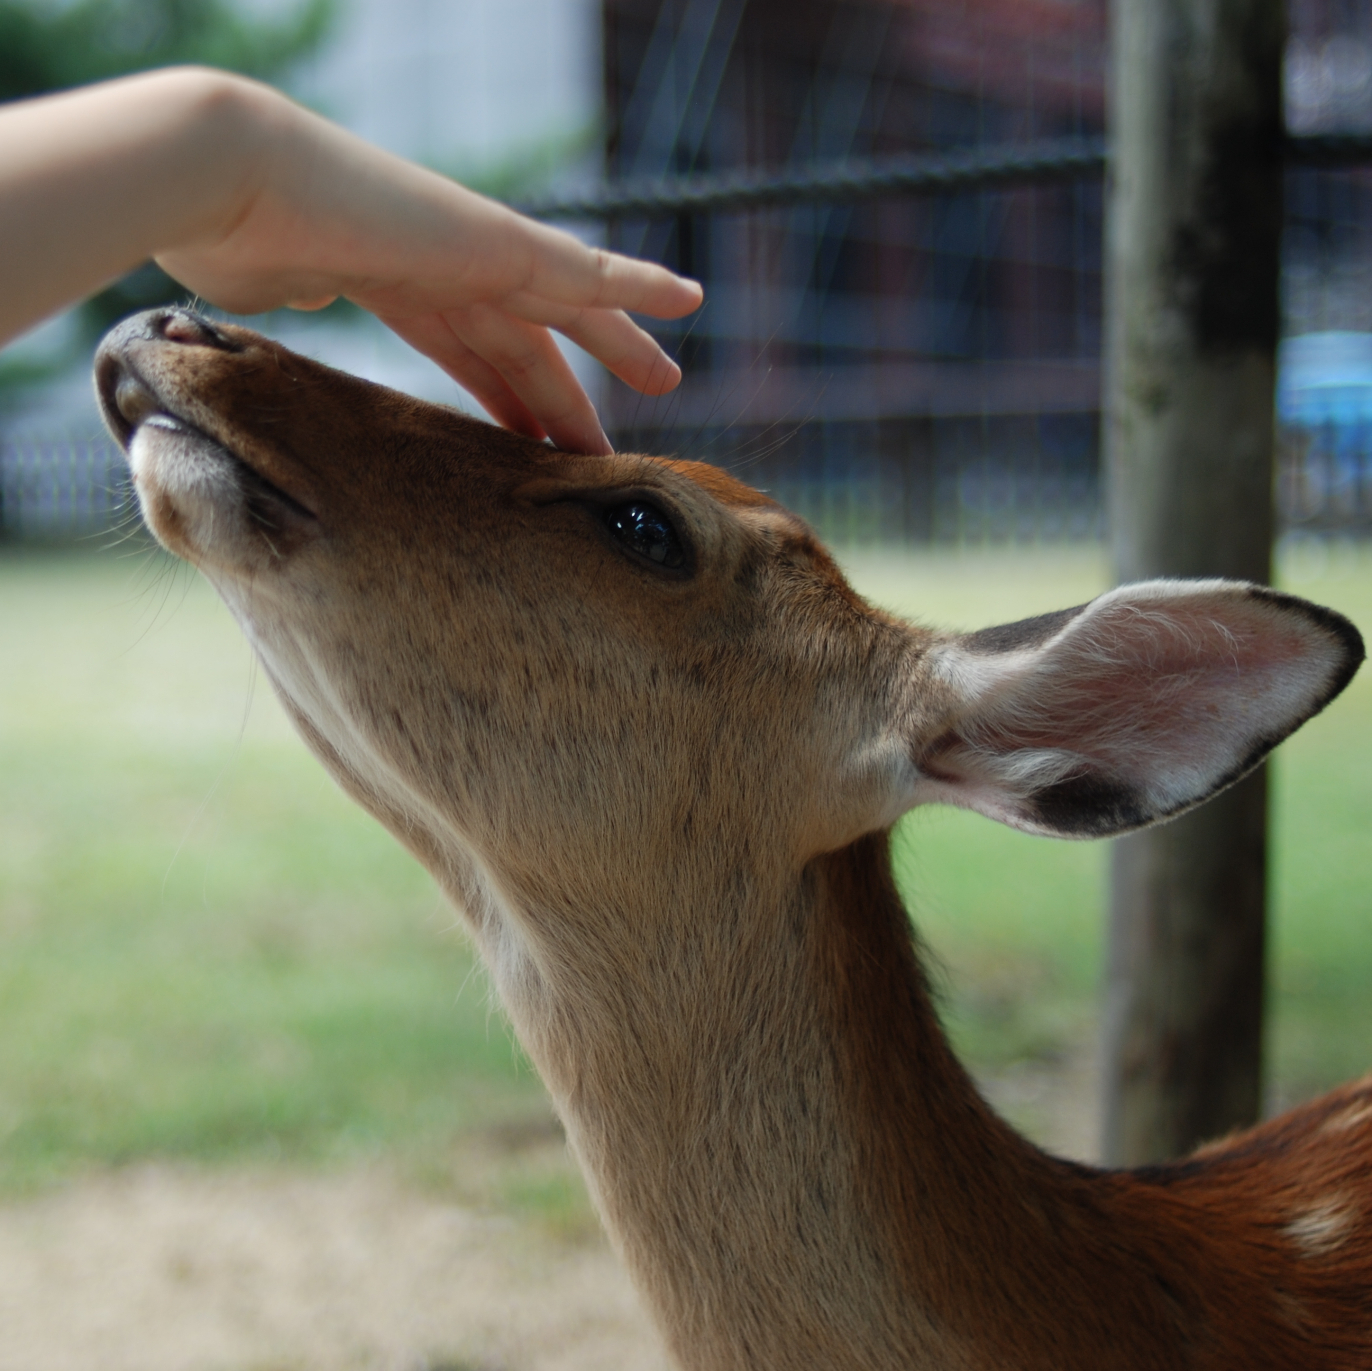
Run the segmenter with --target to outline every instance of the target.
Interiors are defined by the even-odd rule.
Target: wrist
[[[176,189],[175,202],[154,252],[212,246],[228,236],[247,214],[268,177],[268,166],[286,138],[286,126],[298,108],[269,87],[232,74],[208,68],[176,68],[142,78],[158,89],[148,91],[155,104],[164,109],[170,140],[167,185]]]
[[[264,107],[277,97],[252,83],[206,70],[180,69],[124,79],[0,107],[0,343],[163,249],[198,235],[219,236],[251,191],[255,146],[267,141]]]

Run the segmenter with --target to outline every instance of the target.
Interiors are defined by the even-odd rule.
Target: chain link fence
[[[1097,457],[1096,416],[1089,414],[931,418],[913,444],[910,425],[874,419],[795,427],[786,433],[733,427],[701,431],[693,446],[805,518],[837,545],[962,545],[1099,541],[1106,536]],[[12,542],[97,542],[135,526],[136,508],[124,456],[107,436],[29,438],[0,442],[0,539]],[[1282,531],[1316,535],[1372,536],[1372,417],[1281,427],[1276,498]]]
[[[105,435],[0,438],[0,534],[7,540],[67,542],[83,539],[100,540],[133,519],[132,491],[127,467],[120,449]]]
[[[522,208],[554,222],[596,221],[610,246],[662,261],[705,282],[707,305],[693,320],[649,324],[685,369],[681,389],[652,401],[613,383],[602,398],[605,425],[620,449],[676,454],[716,463],[775,495],[839,544],[1050,542],[1103,538],[1101,379],[1107,0],[805,0],[603,0],[607,182],[572,196],[527,199]],[[1293,0],[1287,80],[1287,206],[1277,499],[1283,526],[1322,536],[1372,531],[1372,0]],[[79,537],[113,527],[124,515],[128,484],[117,452],[102,438],[6,438],[0,427],[0,535],[13,539]]]

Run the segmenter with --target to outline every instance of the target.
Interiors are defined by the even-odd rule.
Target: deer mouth
[[[161,310],[134,317],[118,326],[100,345],[95,366],[96,389],[107,426],[126,454],[144,519],[156,537],[173,552],[196,560],[234,551],[220,544],[254,537],[274,555],[283,556],[319,532],[319,517],[302,498],[268,478],[218,433],[213,412],[195,396],[195,367],[183,367],[194,349],[230,350],[234,345],[207,322],[187,312]]]

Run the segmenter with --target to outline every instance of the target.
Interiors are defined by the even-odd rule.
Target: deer
[[[938,1368],[953,1371],[1245,1371],[1372,1367],[1372,1076],[1163,1166],[1103,1170],[1045,1155],[986,1105],[943,1034],[889,857],[891,825],[916,804],[956,804],[1031,833],[1079,839],[1126,832],[1182,813],[1239,778],[1346,686],[1365,656],[1358,630],[1338,613],[1256,584],[1210,580],[1128,584],[1064,611],[960,635],[907,623],[864,602],[805,523],[719,468],[673,457],[575,455],[338,372],[239,326],[166,307],[125,320],[99,345],[94,378],[106,422],[125,451],[142,516],[160,544],[208,576],[239,623],[298,732],[339,784],[424,864],[460,913],[522,1044],[543,1078],[607,1232],[682,1371]]]

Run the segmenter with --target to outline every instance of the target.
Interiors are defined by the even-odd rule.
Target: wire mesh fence
[[[659,330],[686,371],[680,393],[655,404],[616,391],[607,410],[610,430],[621,444],[717,461],[772,493],[837,541],[961,542],[1099,536],[1100,263],[1105,49],[1103,3],[984,0],[965,6],[832,1],[795,6],[775,0],[606,0],[608,171],[614,183],[689,181],[777,187],[772,203],[703,198],[670,214],[641,201],[617,209],[610,245],[660,259],[705,283],[708,306],[686,327]]]
[[[922,427],[876,419],[797,425],[783,433],[740,426],[698,429],[689,448],[704,452],[806,519],[835,544],[957,545],[1082,542],[1105,538],[1096,414],[1067,413],[930,418]],[[0,537],[15,542],[96,541],[134,521],[134,497],[122,453],[106,436],[33,438],[0,443]],[[1372,535],[1372,415],[1352,423],[1340,420],[1283,429],[1275,493],[1280,527],[1289,532]]]
[[[1103,536],[1100,408],[1106,7],[1102,0],[971,0],[958,8],[916,0],[779,5],[776,0],[607,0],[610,192],[560,209],[608,218],[612,245],[658,258],[705,281],[710,305],[688,329],[662,328],[687,370],[681,392],[655,405],[618,391],[609,409],[610,430],[626,445],[704,457],[770,489],[838,541],[970,542],[1080,539]],[[1280,415],[1278,509],[1284,525],[1319,532],[1368,530],[1368,435],[1372,433],[1372,355],[1360,375],[1327,366],[1330,330],[1346,332],[1345,352],[1372,338],[1372,206],[1365,195],[1372,158],[1372,6],[1303,0],[1292,7],[1287,276],[1288,343]]]
[[[76,436],[61,435],[0,440],[0,531],[6,538],[33,541],[68,541],[86,538],[96,539],[118,527],[131,513],[131,493],[127,467],[120,449],[104,435]]]
[[[617,386],[604,396],[605,425],[620,448],[685,455],[719,464],[777,496],[836,542],[964,543],[1096,539],[1104,537],[1101,453],[1102,260],[1107,0],[715,0],[603,0],[607,185],[573,199],[525,205],[548,217],[603,219],[611,247],[662,261],[705,283],[707,306],[689,322],[651,325],[685,370],[681,388],[654,401]],[[1319,533],[1372,531],[1372,169],[1347,163],[1372,159],[1372,0],[1293,0],[1287,69],[1288,171],[1277,505],[1284,525]],[[125,480],[116,454],[98,438],[5,444],[0,532],[46,537],[89,530],[117,518]]]

